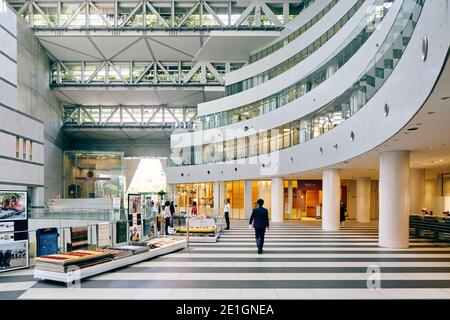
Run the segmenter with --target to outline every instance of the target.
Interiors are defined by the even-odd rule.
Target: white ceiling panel
[[[45,47],[52,48],[51,52],[58,60],[65,61],[78,61],[82,60],[89,61],[102,60],[101,54],[99,53],[89,40],[88,38],[84,37],[41,37],[41,42]]]
[[[210,91],[204,92],[199,89],[194,89],[186,88],[182,90],[167,89],[161,88],[151,88],[131,90],[116,88],[103,89],[99,88],[59,88],[54,91],[60,101],[64,103],[72,103],[90,105],[114,105],[118,104],[129,105],[158,105],[163,104],[185,106],[194,106],[207,100],[211,100],[223,97],[224,93],[223,88],[217,87],[218,91]]]
[[[205,42],[203,47],[196,55],[196,60],[208,60],[212,57],[214,57],[214,61],[247,61],[249,56],[252,51],[263,46],[272,41],[279,36],[280,32],[272,31],[223,31],[221,32],[211,32],[210,37]]]
[[[129,48],[118,55],[112,60],[117,61],[152,61],[153,59],[151,55],[145,42],[145,41],[141,40]],[[116,52],[120,51],[122,49],[118,49]]]
[[[91,38],[107,59],[112,59],[110,58],[116,55],[141,38],[139,37],[93,37]],[[128,60],[135,60],[132,56]],[[116,57],[113,59],[117,61]]]

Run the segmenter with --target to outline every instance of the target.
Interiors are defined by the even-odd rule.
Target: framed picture
[[[3,242],[13,242],[15,238],[14,235],[14,222],[12,221],[8,222],[4,221],[0,221],[0,243]]]
[[[134,214],[141,213],[142,211],[142,196],[139,194],[129,194],[128,197],[128,213],[130,214]]]
[[[23,191],[0,191],[0,221],[17,220],[27,220],[27,192]]]
[[[133,242],[137,242],[141,241],[142,231],[142,227],[140,226],[136,226],[136,225],[129,228],[129,241]]]
[[[8,271],[16,269],[28,267],[28,240],[18,241],[12,242],[0,243],[0,272]]]

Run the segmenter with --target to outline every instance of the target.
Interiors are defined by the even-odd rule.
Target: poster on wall
[[[13,242],[14,240],[14,222],[11,221],[11,222],[0,221],[0,243],[3,242]]]
[[[16,269],[28,267],[28,240],[20,241],[0,243],[0,272],[8,271]]]
[[[129,241],[141,241],[143,233],[142,232],[142,225],[141,221],[142,209],[142,195],[136,194],[128,194],[128,207],[129,237]]]
[[[129,214],[134,214],[141,213],[142,201],[142,197],[141,195],[133,194],[129,194],[128,197],[128,206]]]
[[[27,220],[27,192],[17,191],[0,191],[0,221],[13,220]]]
[[[129,240],[133,242],[140,241],[142,236],[142,226],[132,226],[134,227],[130,227],[130,236]]]

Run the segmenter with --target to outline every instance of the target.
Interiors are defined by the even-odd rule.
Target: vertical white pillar
[[[425,207],[425,169],[411,169],[410,172],[410,214],[420,214],[423,207]]]
[[[409,195],[410,175],[410,170],[409,166],[410,158],[409,151],[389,151],[380,153],[380,170],[379,203],[379,246],[391,248],[409,248],[409,217],[410,199]]]
[[[338,231],[340,228],[340,206],[341,186],[340,171],[337,169],[327,169],[323,171],[323,190],[322,198],[323,196],[322,219],[322,229],[326,231]]]
[[[42,187],[32,187],[31,190],[31,208],[43,208],[45,203],[44,196],[44,188]]]
[[[274,222],[283,222],[284,216],[284,182],[282,178],[273,178],[271,182],[271,209],[272,207],[271,216],[271,220]]]
[[[370,213],[371,185],[370,178],[366,177],[358,177],[356,183],[356,202],[357,200],[356,218],[357,222],[361,222],[363,223],[370,222]]]
[[[227,200],[226,183],[227,182],[218,182],[219,187],[218,192],[218,205],[219,215],[223,215],[224,211],[225,201]],[[231,219],[232,212],[230,212],[230,217]],[[230,208],[231,210],[233,209],[231,208]]]
[[[287,207],[286,209],[289,216],[290,219],[291,217],[292,212],[293,196],[293,182],[294,181],[290,180],[288,182],[288,194]]]
[[[252,201],[252,181],[250,180],[245,180],[244,183],[244,215],[245,219],[249,219],[251,215],[253,207],[254,207]]]
[[[213,205],[214,205],[213,209],[213,213],[216,217],[217,216],[220,214],[220,182],[216,181],[213,184]]]

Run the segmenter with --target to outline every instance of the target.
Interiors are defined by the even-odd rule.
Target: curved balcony
[[[315,37],[316,39],[295,54],[284,61],[264,71],[240,81],[230,84],[226,86],[226,95],[232,95],[247,90],[266,82],[280,75],[306,59],[313,54],[338,33],[363,5],[366,0],[357,0],[353,6],[341,16],[342,17],[323,33]],[[349,4],[341,1],[342,7]],[[343,8],[336,8],[337,12]]]
[[[310,19],[300,27],[293,31],[287,36],[264,48],[250,55],[249,60],[249,64],[253,63],[260,60],[284,47],[296,39],[311,28],[313,26],[329,12],[340,0],[332,0],[326,6]],[[305,3],[304,9],[309,7],[314,3],[318,3],[314,0]]]
[[[350,34],[325,61],[310,72],[302,79],[277,92],[259,100],[231,109],[199,117],[196,124],[195,130],[206,130],[244,121],[275,110],[299,98],[312,90],[324,82],[347,63],[359,50],[376,30],[388,13],[391,7],[393,0],[376,0],[374,4]]]
[[[181,148],[174,148],[174,155],[172,159],[173,165],[195,165],[230,161],[264,155],[289,148],[315,138],[326,133],[352,117],[370,101],[384,85],[399,62],[409,43],[421,14],[423,6],[423,1],[409,0],[404,0],[392,26],[383,42],[379,46],[376,54],[356,81],[339,96],[320,109],[287,124],[244,137],[231,139],[217,143]]]

